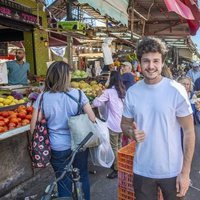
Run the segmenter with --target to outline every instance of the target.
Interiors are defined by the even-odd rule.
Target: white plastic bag
[[[100,121],[102,120],[96,119],[96,125],[95,125],[97,130],[100,142],[100,144],[99,146],[90,148],[90,151],[91,159],[94,165],[101,166],[108,168],[110,168],[113,163],[115,158],[110,142],[109,135],[109,131],[105,122]]]

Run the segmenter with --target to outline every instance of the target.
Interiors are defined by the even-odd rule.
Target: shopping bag
[[[50,143],[47,125],[47,122],[44,115],[43,109],[41,109],[41,105],[43,100],[43,93],[40,100],[38,110],[35,128],[33,132],[30,144],[30,153],[32,161],[32,166],[38,168],[43,168],[49,165],[50,164],[51,152]],[[39,113],[41,110],[42,112],[42,116],[40,120],[38,119]]]
[[[68,125],[70,130],[71,136],[71,149],[74,150],[83,139],[87,136],[89,132],[93,132],[93,135],[89,140],[84,146],[86,148],[94,147],[99,145],[99,138],[96,132],[95,125],[88,117],[88,115],[83,113],[82,111],[81,100],[81,92],[79,89],[79,101],[76,99],[71,95],[67,93],[66,94],[78,104],[78,111],[76,115],[75,116],[71,116],[68,120]]]
[[[115,157],[110,142],[109,135],[109,131],[107,127],[106,123],[98,119],[96,119],[96,122],[95,127],[96,131],[95,131],[98,135],[99,136],[100,144],[96,147],[90,148],[90,151],[91,159],[94,165],[101,166],[108,168],[110,168],[114,161]]]

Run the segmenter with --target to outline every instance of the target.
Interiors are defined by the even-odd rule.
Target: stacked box
[[[134,141],[122,148],[118,151],[118,200],[133,200],[135,199],[133,185],[133,158],[135,150],[135,143]]]
[[[118,151],[118,200],[135,200],[134,190],[133,183],[133,158],[135,150],[135,145],[136,143],[134,141],[122,148]],[[158,195],[158,200],[163,200],[163,196],[161,191],[159,188]]]

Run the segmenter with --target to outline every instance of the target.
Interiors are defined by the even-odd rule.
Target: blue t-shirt
[[[5,64],[7,64],[8,74],[8,84],[13,85],[21,84],[23,85],[27,85],[28,83],[27,77],[27,73],[30,71],[30,67],[29,63],[25,62],[22,64],[20,64],[16,61],[9,61]]]
[[[46,92],[43,96],[43,105],[45,117],[47,119],[47,123],[49,132],[51,147],[54,150],[59,151],[63,151],[71,148],[71,140],[70,131],[68,125],[68,121],[69,117],[76,115],[78,110],[78,104],[72,99],[63,92],[54,93]],[[67,92],[78,100],[79,98],[79,93],[77,89],[73,89]],[[89,101],[85,94],[81,91],[82,93],[81,104],[82,106],[89,102]],[[33,106],[34,106],[35,109],[38,109],[39,103],[41,97],[41,93],[37,99]]]
[[[124,86],[125,84],[126,90],[129,90],[127,89],[135,83],[135,80],[133,74],[129,73],[125,73],[122,75],[122,79]]]

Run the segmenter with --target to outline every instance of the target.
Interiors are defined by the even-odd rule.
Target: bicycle
[[[72,164],[77,153],[83,150],[84,146],[89,140],[93,135],[93,134],[91,131],[81,142],[77,147],[76,149],[72,151],[71,158],[69,162],[65,167],[63,173],[55,180],[49,185],[46,187],[45,192],[41,199],[42,200],[84,200],[84,195],[82,189],[82,184],[80,181],[79,169],[77,168],[73,168],[73,166]],[[53,198],[53,195],[51,195],[55,192],[55,188],[57,184],[57,182],[64,178],[64,177],[68,171],[71,174],[72,178],[72,189],[73,187],[72,193],[72,197],[63,197]]]

